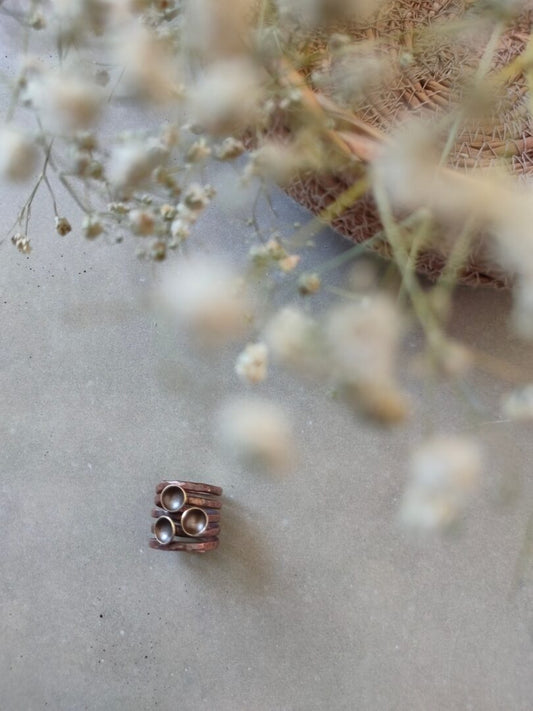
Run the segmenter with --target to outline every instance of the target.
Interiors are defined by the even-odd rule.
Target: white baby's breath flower
[[[110,212],[121,217],[129,213],[129,207],[125,203],[121,202],[110,202],[107,207]]]
[[[533,274],[533,261],[531,227],[533,216],[533,188],[529,186],[514,186],[508,190],[500,190],[500,201],[492,209],[497,209],[491,227],[499,252],[498,256],[507,268],[522,274]]]
[[[282,260],[287,256],[287,252],[281,243],[276,234],[275,234],[266,242],[265,247],[267,252],[273,260]]]
[[[27,96],[36,109],[40,111],[42,118],[50,130],[57,133],[74,131],[88,127],[95,122],[100,113],[104,97],[102,89],[79,69],[73,67],[69,69],[62,69],[34,76],[28,85]]]
[[[280,407],[271,402],[254,398],[248,398],[228,402],[221,410],[218,417],[218,433],[221,443],[229,453],[244,465],[274,472],[286,469],[295,458],[295,447],[292,436],[292,429],[287,417]]]
[[[474,362],[474,355],[467,347],[451,339],[442,340],[437,350],[431,357],[432,362],[432,366],[437,368],[443,375],[450,377],[456,377],[463,376],[472,366]]]
[[[61,33],[67,35],[72,39],[79,35],[90,31],[100,35],[103,32],[113,3],[112,0],[52,0],[53,17],[58,20]]]
[[[245,383],[252,384],[256,384],[264,381],[267,377],[268,359],[268,350],[265,343],[260,342],[248,344],[242,352],[238,356],[235,367],[235,371],[241,380]]]
[[[319,88],[323,88],[339,103],[350,106],[361,105],[363,101],[369,102],[378,98],[378,91],[382,92],[395,78],[393,72],[393,64],[384,56],[377,55],[374,44],[368,45],[364,43],[353,43],[336,48],[332,52],[332,62],[327,71],[315,73],[312,80]]]
[[[153,234],[155,227],[155,219],[153,214],[150,210],[134,209],[129,212],[129,220],[133,233],[142,236]]]
[[[283,111],[293,109],[301,105],[302,97],[302,92],[298,89],[293,88],[288,90],[288,91],[285,95],[281,100],[279,106]]]
[[[267,249],[266,245],[262,244],[254,245],[249,249],[249,255],[250,259],[254,265],[263,267],[267,266],[271,263],[272,259],[271,255]]]
[[[399,208],[416,209],[425,204],[432,204],[436,195],[442,197],[440,184],[435,189],[436,174],[439,158],[434,136],[425,121],[414,121],[404,125],[393,136],[393,140],[381,153],[373,165],[374,177],[377,183],[385,189],[392,205]]]
[[[298,281],[298,288],[299,292],[302,296],[311,295],[316,293],[320,290],[321,286],[321,281],[320,276],[316,273],[310,273],[306,272],[301,275]]]
[[[199,163],[205,161],[211,154],[211,149],[203,137],[192,144],[187,151],[186,156],[186,160],[191,163]]]
[[[258,105],[262,92],[261,85],[262,81],[257,69],[246,59],[232,59],[221,61],[212,65],[203,77],[191,89],[189,98],[190,102],[190,107],[194,122],[199,124],[212,133],[229,133],[237,129],[243,129],[252,121],[257,112]]]
[[[515,275],[515,284],[513,289],[514,305],[512,316],[512,325],[519,336],[533,341],[533,234],[531,228],[533,221],[533,189],[529,186],[515,186],[512,190],[501,190],[498,200],[487,199],[492,217],[490,227],[494,240],[498,262],[510,273]]]
[[[373,162],[372,167],[374,182],[380,193],[386,193],[391,207],[404,211],[427,210],[443,225],[454,228],[450,232],[452,238],[468,221],[480,228],[495,229],[494,224],[502,215],[507,216],[506,204],[514,189],[507,175],[493,170],[474,176],[444,169],[440,164],[442,149],[435,131],[435,126],[426,120],[416,119],[402,125]]]
[[[189,328],[204,343],[210,345],[233,339],[242,335],[246,328],[249,315],[249,305],[246,293],[238,285],[235,275],[225,264],[206,258],[196,258],[188,261],[183,261],[164,273],[160,287],[156,295],[158,301],[172,313],[182,325]]]
[[[170,123],[163,126],[161,130],[160,137],[162,143],[167,149],[171,149],[179,145],[180,139],[180,130],[179,126],[175,123]]]
[[[43,30],[47,24],[46,19],[42,13],[36,10],[31,13],[28,19],[28,23],[31,28],[38,31]]]
[[[244,177],[245,181],[257,176],[271,180],[282,185],[288,182],[298,171],[302,164],[301,157],[296,154],[291,145],[283,143],[277,140],[272,140],[266,142],[251,154],[251,159],[244,171]]]
[[[181,218],[175,218],[171,224],[170,231],[171,236],[176,243],[180,243],[185,240],[190,236],[190,223],[185,220]]]
[[[207,63],[221,62],[225,59],[245,54],[247,50],[246,44],[250,21],[257,13],[258,5],[256,0],[233,0],[229,2],[222,3],[217,0],[184,0],[183,7],[185,14],[185,23],[187,30],[183,38],[187,50],[195,56],[200,56]]]
[[[148,255],[152,260],[157,261],[161,261],[165,260],[167,253],[167,245],[165,241],[161,240],[154,240],[150,245]]]
[[[103,231],[103,225],[101,221],[97,215],[86,215],[82,221],[82,231],[85,237],[90,240],[97,238]]]
[[[24,234],[18,232],[12,236],[11,241],[17,248],[21,253],[25,254],[29,254],[32,250],[29,238]]]
[[[251,155],[251,159],[244,172],[244,179],[248,180],[254,176],[259,176],[283,184],[287,183],[296,175],[304,171],[319,171],[324,169],[326,165],[331,166],[331,161],[335,159],[332,154],[325,151],[323,142],[317,139],[316,132],[310,126],[296,131],[292,140],[266,139]]]
[[[455,522],[464,510],[468,501],[476,487],[481,471],[481,455],[479,447],[474,441],[463,437],[441,436],[427,441],[413,453],[410,463],[410,478],[401,507],[401,519],[408,526],[422,530],[435,530],[444,528]]]
[[[285,307],[278,312],[269,322],[266,326],[264,336],[267,343],[274,357],[282,363],[302,371],[316,372],[322,370],[322,355],[320,330],[316,321],[295,307]]]
[[[201,213],[202,209],[193,209],[185,204],[182,200],[176,206],[176,219],[180,220],[184,223],[189,225],[193,225],[197,220]]]
[[[145,142],[136,139],[132,139],[114,147],[109,163],[108,172],[109,181],[116,189],[125,190],[137,188],[147,180],[154,169],[163,163],[167,157],[167,151],[157,140],[151,139]]]
[[[214,194],[214,190],[210,185],[202,186],[197,183],[191,183],[183,193],[182,201],[187,207],[193,210],[201,210],[207,206],[211,200],[211,199]]]
[[[29,178],[35,171],[37,163],[38,153],[35,146],[28,137],[18,130],[9,126],[0,127],[0,178],[11,181],[23,181]]]
[[[74,144],[81,150],[90,152],[96,150],[98,146],[98,141],[97,137],[93,131],[79,131],[74,134],[73,139]]]
[[[68,157],[69,159],[69,168],[73,174],[79,177],[87,177],[89,172],[89,168],[91,161],[91,155],[88,151],[75,149],[71,151]]]
[[[364,297],[359,303],[343,305],[333,308],[326,318],[325,331],[329,349],[330,372],[334,383],[339,387],[341,394],[348,403],[370,417],[387,424],[403,420],[407,414],[407,400],[395,382],[395,362],[401,322],[400,316],[390,300],[385,296]]]
[[[71,232],[72,228],[69,221],[65,216],[61,217],[56,215],[55,220],[55,227],[56,231],[59,235],[64,236]]]
[[[326,332],[331,352],[332,361],[331,365],[339,380],[353,382],[379,382],[392,380],[394,370],[396,351],[400,333],[401,317],[391,301],[384,296],[364,297],[359,303],[348,304],[335,307],[329,312],[326,322]]]
[[[220,145],[215,148],[215,156],[217,159],[222,161],[233,160],[244,153],[245,149],[243,142],[232,137],[227,137]]]
[[[176,216],[176,210],[175,206],[166,203],[166,204],[161,205],[160,210],[160,214],[164,221],[172,221]]]
[[[503,416],[511,420],[528,421],[533,420],[533,384],[529,384],[511,392],[503,399],[502,406],[502,412]]]
[[[287,256],[279,260],[278,265],[282,272],[288,273],[293,271],[297,266],[301,258],[299,255],[287,255]]]
[[[183,91],[179,75],[179,64],[177,58],[174,54],[171,43],[157,36],[147,28],[133,23],[126,23],[121,30],[117,31],[116,40],[116,61],[124,68],[124,74],[121,86],[125,88],[126,92],[138,98],[158,103],[163,103],[181,98]]]

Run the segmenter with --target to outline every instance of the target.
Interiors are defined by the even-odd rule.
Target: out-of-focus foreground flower
[[[444,529],[456,522],[464,512],[469,501],[478,484],[481,473],[481,453],[479,447],[475,441],[463,437],[441,436],[425,442],[412,454],[409,467],[409,479],[401,507],[401,519],[407,526],[424,531]]]

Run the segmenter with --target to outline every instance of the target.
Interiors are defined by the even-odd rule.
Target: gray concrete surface
[[[252,474],[227,462],[212,439],[212,412],[226,396],[243,390],[232,371],[235,352],[228,348],[209,360],[192,352],[183,335],[170,332],[146,303],[158,270],[135,259],[132,244],[85,243],[78,230],[64,240],[53,234],[51,210],[45,195],[37,200],[32,225],[34,252],[22,256],[7,242],[0,247],[1,341],[0,612],[0,710],[37,711],[214,709],[221,711],[421,710],[528,711],[533,707],[533,566],[526,532],[533,512],[531,426],[501,422],[498,401],[508,384],[489,373],[474,370],[461,389],[443,382],[428,386],[405,371],[403,377],[415,403],[414,417],[405,427],[385,432],[361,422],[331,398],[329,391],[274,369],[259,392],[283,403],[295,421],[299,452],[298,468],[281,478]],[[453,536],[421,543],[404,534],[396,519],[409,448],[431,430],[478,433],[486,446],[483,486],[460,530]],[[221,549],[201,559],[153,551],[147,547],[153,486],[163,477],[184,475],[221,484],[226,491]],[[461,338],[533,378],[532,349],[511,338],[506,327],[510,296],[486,291],[459,290],[451,329]],[[193,240],[203,249],[242,259],[250,230],[215,207],[205,215]],[[345,250],[346,242],[326,231],[305,259],[312,265]],[[281,226],[306,216],[283,195],[274,193]],[[2,188],[3,225],[9,226],[19,193]],[[421,345],[416,330],[404,343],[407,356]]]

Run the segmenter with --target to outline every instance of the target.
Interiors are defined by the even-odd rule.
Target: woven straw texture
[[[350,104],[331,89],[332,83],[324,87],[316,85],[317,68],[307,74],[306,81],[321,106],[332,116],[342,117],[335,128],[361,162],[371,161],[381,136],[387,136],[412,117],[430,117],[436,121],[458,115],[447,160],[450,167],[462,172],[470,172],[495,166],[503,167],[519,182],[533,172],[533,126],[528,108],[526,79],[519,71],[491,89],[481,111],[478,106],[484,97],[476,97],[478,111],[468,111],[469,94],[495,26],[483,20],[469,2],[454,0],[395,0],[381,5],[378,15],[365,23],[343,25],[342,32],[356,42],[350,44],[363,60],[367,50],[384,68],[374,86],[369,81],[364,93]],[[321,213],[355,181],[353,172],[340,170],[321,174],[310,171],[301,174],[286,186],[288,194],[316,214]],[[500,33],[487,62],[486,75],[489,80],[523,52],[530,38],[532,11],[525,10]],[[365,241],[383,229],[372,194],[368,193],[330,222],[335,229],[355,242]],[[483,235],[478,235],[459,275],[460,282],[476,285],[508,286],[512,279],[490,256]],[[318,74],[333,76],[342,72],[343,55],[329,50],[332,35],[315,33],[313,39],[321,58]],[[446,250],[432,247],[417,256],[417,270],[433,278],[438,276],[446,260]],[[273,131],[279,136],[289,135],[289,124],[281,118]],[[381,240],[377,249],[387,254],[387,244]],[[348,125],[353,141],[341,128]]]

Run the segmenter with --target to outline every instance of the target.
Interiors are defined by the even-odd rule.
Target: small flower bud
[[[85,237],[90,240],[94,239],[100,235],[103,231],[103,226],[101,222],[97,216],[93,215],[88,215],[83,218],[82,224],[82,230]]]
[[[66,217],[60,217],[56,215],[55,220],[55,229],[59,235],[64,236],[71,232],[72,228],[70,223]]]
[[[130,211],[129,218],[132,230],[135,234],[143,236],[153,234],[155,226],[155,222],[153,214],[147,210],[142,210],[137,209]]]
[[[19,251],[24,254],[28,254],[31,252],[31,248],[30,241],[26,235],[21,233],[17,233],[11,237],[12,243],[16,246]]]
[[[305,273],[300,276],[298,283],[298,289],[300,294],[304,296],[314,294],[320,290],[321,284],[321,280],[318,274],[314,273]]]

